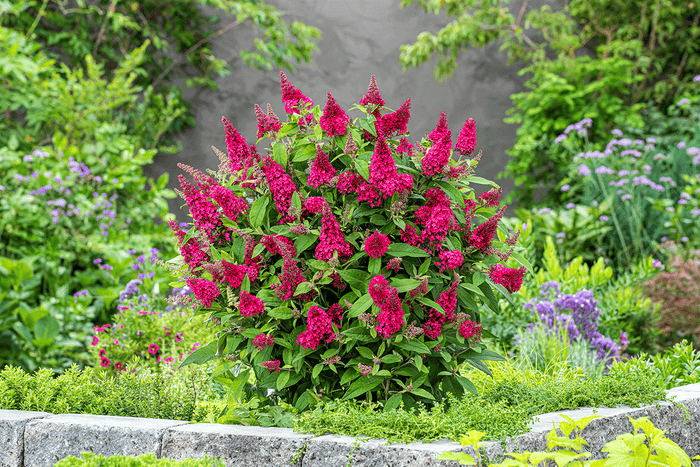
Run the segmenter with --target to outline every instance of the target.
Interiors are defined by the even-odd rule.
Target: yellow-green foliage
[[[77,458],[73,456],[69,456],[55,464],[54,467],[224,467],[225,464],[219,459],[213,459],[206,455],[204,459],[187,459],[179,461],[168,459],[156,459],[155,454],[151,453],[143,454],[139,456],[130,456],[116,455],[109,457],[105,457],[88,452],[82,452],[82,458]]]
[[[589,460],[591,453],[584,450],[583,446],[589,444],[582,436],[584,428],[593,420],[600,417],[595,415],[575,421],[568,416],[562,415],[565,420],[560,423],[558,429],[554,427],[547,435],[547,450],[543,452],[508,453],[504,461],[497,464],[489,464],[489,467],[526,467],[538,465],[549,460],[555,462],[557,466],[572,465],[579,465],[583,467],[661,466],[672,467],[691,467],[692,462],[688,455],[673,441],[665,437],[664,431],[658,430],[646,416],[636,419],[628,418],[632,426],[632,432],[623,434],[606,444],[602,451],[608,455],[605,459]],[[480,441],[484,436],[482,432],[470,431],[459,439],[462,446],[470,446],[477,452],[477,458],[465,453],[457,452],[445,452],[436,458],[442,460],[457,460],[460,465],[484,466],[480,450],[486,443]]]

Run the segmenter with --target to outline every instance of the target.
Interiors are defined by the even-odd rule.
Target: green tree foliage
[[[147,0],[124,2],[113,0],[22,0],[18,2],[0,1],[0,25],[5,25],[11,31],[0,34],[1,69],[12,77],[4,87],[16,96],[28,96],[6,108],[5,119],[23,122],[24,111],[31,103],[32,93],[22,92],[45,72],[43,88],[55,89],[50,79],[53,73],[63,76],[76,75],[84,65],[86,56],[91,56],[95,65],[86,74],[103,73],[106,81],[113,83],[128,80],[122,87],[130,90],[132,83],[140,98],[140,103],[128,98],[130,106],[114,101],[109,106],[145,116],[129,121],[129,132],[137,132],[148,127],[154,108],[179,109],[175,118],[144,139],[144,147],[154,147],[160,138],[194,125],[194,116],[185,112],[187,105],[182,98],[182,90],[166,83],[175,70],[182,69],[190,78],[186,80],[186,87],[206,87],[216,91],[215,77],[229,74],[226,61],[214,57],[210,40],[234,28],[250,24],[259,34],[253,41],[255,51],[241,50],[239,55],[246,65],[262,70],[276,67],[294,70],[294,63],[310,62],[320,30],[298,22],[287,23],[279,10],[258,0]],[[218,31],[211,27],[219,18],[205,15],[199,7],[213,7],[226,14],[231,22]],[[37,142],[52,135],[53,128],[40,126],[24,136],[27,143]],[[50,70],[51,60],[59,60],[69,67]],[[118,76],[126,68],[134,76]],[[134,52],[138,50],[143,60],[135,60]],[[70,86],[75,79],[67,79],[66,85]],[[79,89],[70,89],[74,94],[79,95]],[[46,134],[37,131],[45,128]]]
[[[402,7],[417,3],[426,11],[456,18],[436,33],[422,32],[414,44],[401,46],[400,62],[406,67],[417,67],[437,56],[434,75],[440,82],[452,76],[457,67],[458,53],[467,48],[483,48],[492,43],[501,43],[500,50],[506,52],[509,64],[520,61],[526,65],[520,73],[531,78],[526,83],[527,91],[512,96],[515,107],[508,112],[507,122],[520,124],[515,145],[508,153],[512,157],[500,178],[513,177],[517,189],[505,201],[510,203],[516,195],[521,202],[531,205],[538,188],[550,188],[564,175],[570,158],[553,147],[554,139],[570,124],[589,117],[595,122],[589,136],[595,139],[608,134],[615,124],[623,121],[640,127],[644,121],[635,114],[649,101],[663,110],[691,89],[693,77],[700,68],[700,9],[696,3],[667,0],[645,0],[638,2],[615,0],[573,0],[556,9],[549,5],[530,10],[528,0],[508,8],[509,0],[402,0]],[[561,201],[559,192],[551,191],[543,201],[551,204]]]

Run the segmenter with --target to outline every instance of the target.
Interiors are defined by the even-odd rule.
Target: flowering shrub
[[[217,173],[206,174],[182,164],[194,181],[180,174],[181,194],[189,208],[194,227],[187,233],[171,222],[182,255],[172,262],[201,304],[200,311],[223,325],[217,341],[194,353],[185,363],[209,359],[215,354],[239,362],[233,387],[242,392],[252,371],[257,389],[272,389],[300,410],[321,399],[368,397],[389,407],[441,400],[448,391],[459,396],[475,387],[456,371],[464,361],[486,370],[482,360],[501,358],[479,342],[483,334],[479,313],[479,301],[498,312],[498,304],[493,289],[506,297],[520,288],[526,267],[508,268],[496,263],[521,256],[514,251],[515,237],[500,242],[495,236],[506,206],[499,208],[500,188],[475,196],[470,183],[497,185],[472,174],[480,155],[457,162],[452,161],[453,136],[444,113],[428,136],[412,144],[405,135],[411,102],[408,98],[396,111],[388,113],[373,76],[366,94],[354,108],[364,115],[351,120],[329,93],[323,110],[281,75],[282,98],[289,121],[283,123],[269,106],[266,114],[257,106],[258,138],[270,138],[270,147],[261,154],[223,118],[227,154],[215,149],[222,162]],[[476,147],[475,122],[469,118],[458,135],[455,147],[460,156],[469,156]]]
[[[133,267],[136,278],[129,281],[120,292],[117,309],[119,310],[110,323],[94,327],[89,347],[94,367],[105,369],[110,374],[126,371],[126,367],[135,357],[139,359],[139,367],[148,367],[158,372],[167,367],[175,368],[188,355],[200,347],[202,341],[207,341],[213,338],[213,332],[208,328],[201,318],[190,320],[193,301],[189,287],[175,288],[165,298],[160,290],[161,283],[154,272],[148,272],[148,265],[158,262],[158,250],[152,249],[149,257],[145,254],[139,256],[135,250],[129,250],[134,258]]]
[[[585,342],[601,364],[607,367],[620,357],[621,353],[629,342],[624,332],[620,334],[620,345],[612,339],[601,334],[598,329],[599,324],[600,310],[591,290],[581,290],[573,294],[562,294],[559,285],[556,281],[549,281],[541,287],[539,300],[532,300],[524,306],[537,316],[537,322],[528,326],[522,335],[516,336],[516,345],[528,335],[541,331],[562,341],[573,343],[580,342]]]

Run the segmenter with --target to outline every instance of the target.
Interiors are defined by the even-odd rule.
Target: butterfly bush
[[[629,342],[624,332],[620,336],[620,345],[612,339],[601,334],[598,329],[599,324],[600,312],[592,290],[583,289],[573,294],[567,294],[561,293],[559,283],[555,281],[549,281],[542,285],[539,298],[530,300],[523,308],[531,310],[537,319],[537,323],[530,323],[523,333],[532,334],[540,330],[561,340],[572,343],[579,341],[586,342],[591,353],[595,354],[598,362],[607,368],[615,361],[619,359],[622,351]],[[523,339],[523,335],[516,335],[516,343]]]
[[[361,116],[351,118],[328,92],[323,109],[281,75],[282,100],[288,121],[282,123],[268,103],[267,112],[255,106],[258,129],[256,145],[250,143],[223,117],[226,152],[213,148],[221,162],[217,172],[180,165],[191,178],[181,175],[179,192],[189,208],[193,226],[187,233],[172,221],[171,227],[179,243],[180,256],[171,261],[201,307],[197,312],[222,325],[217,339],[188,357],[186,364],[225,356],[221,374],[238,382],[231,387],[276,394],[301,410],[323,399],[366,397],[392,407],[441,400],[447,392],[459,395],[476,388],[457,371],[465,361],[484,368],[480,361],[501,358],[481,344],[480,305],[498,311],[497,293],[507,297],[521,286],[526,267],[508,268],[498,262],[521,257],[515,249],[516,238],[506,238],[498,225],[506,207],[498,207],[501,190],[496,184],[473,175],[482,152],[476,153],[476,126],[473,118],[464,122],[455,146],[461,160],[454,162],[452,134],[444,111],[427,138],[410,143],[407,130],[411,101],[407,98],[395,112],[386,107],[373,75],[367,92],[351,110]],[[476,197],[469,183],[487,184],[497,187]]]

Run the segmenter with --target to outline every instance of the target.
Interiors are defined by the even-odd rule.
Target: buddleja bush
[[[494,237],[506,207],[498,209],[500,188],[475,196],[469,183],[496,184],[472,175],[481,154],[457,164],[452,159],[452,133],[443,112],[435,129],[414,145],[405,137],[411,102],[408,98],[397,111],[388,113],[373,76],[367,94],[352,108],[365,114],[351,121],[329,92],[323,111],[281,74],[282,98],[289,121],[282,123],[269,105],[266,113],[257,105],[258,138],[270,137],[270,148],[261,155],[223,117],[228,155],[216,150],[222,160],[218,173],[208,175],[182,164],[197,184],[180,175],[181,195],[186,201],[195,225],[186,233],[171,222],[180,246],[180,272],[202,306],[197,313],[210,313],[213,321],[222,325],[217,341],[193,353],[184,363],[222,357],[237,363],[232,373],[234,397],[242,392],[253,372],[258,393],[267,398],[269,388],[301,410],[321,399],[366,397],[390,408],[422,402],[429,405],[449,392],[461,397],[465,390],[475,392],[475,386],[457,372],[464,361],[488,372],[483,360],[501,359],[479,342],[484,333],[479,319],[479,302],[499,311],[494,289],[506,297],[520,287],[526,267],[507,268],[497,263],[511,256],[530,266],[514,249],[517,235],[499,242]],[[476,146],[475,121],[467,119],[455,144],[459,155],[472,155]],[[215,373],[226,374],[226,363]]]

